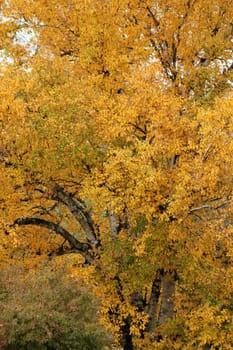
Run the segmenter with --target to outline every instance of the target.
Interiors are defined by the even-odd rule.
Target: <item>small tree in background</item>
[[[59,350],[60,349],[100,350],[107,344],[106,335],[97,320],[97,305],[94,304],[90,295],[76,286],[78,282],[71,278],[65,277],[63,269],[54,271],[49,268],[46,268],[35,273],[30,273],[25,277],[22,270],[14,268],[14,269],[2,271],[0,277],[0,308],[1,310],[0,323],[4,325],[2,328],[2,335],[4,339],[1,346],[2,349],[32,350],[53,349]]]

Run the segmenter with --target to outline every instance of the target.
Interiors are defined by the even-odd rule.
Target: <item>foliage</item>
[[[5,341],[4,349],[78,349],[83,350],[102,349],[107,343],[107,339],[97,320],[97,307],[88,293],[79,286],[77,286],[77,280],[64,277],[64,272],[61,268],[54,271],[47,267],[42,268],[44,269],[36,272],[25,274],[22,269],[16,268],[5,270],[1,272],[1,285],[0,296],[1,314],[0,318],[4,333]]]
[[[36,266],[48,256],[77,253],[70,264],[72,274],[85,276],[95,293],[102,301],[101,313],[105,326],[113,331],[124,350],[155,348],[159,349],[222,348],[226,336],[229,349],[233,348],[232,331],[232,262],[233,258],[232,233],[232,141],[233,97],[231,89],[232,81],[232,5],[230,0],[141,1],[109,0],[85,1],[10,0],[2,2],[1,47],[8,55],[1,65],[0,114],[2,137],[0,141],[0,165],[1,253],[3,266],[13,261],[24,262],[27,267]],[[20,38],[23,34],[27,36],[23,44]]]

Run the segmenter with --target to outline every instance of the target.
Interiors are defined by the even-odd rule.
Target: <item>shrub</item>
[[[65,278],[63,270],[53,271],[48,268],[41,270],[36,273],[30,273],[25,277],[22,270],[14,268],[10,270],[1,272],[0,277],[0,307],[1,311],[0,322],[5,327],[1,327],[3,342],[1,348],[7,350],[19,349],[28,350],[60,350],[98,350],[102,349],[107,342],[107,338],[97,319],[97,306],[90,294],[77,286],[77,282],[71,279]]]

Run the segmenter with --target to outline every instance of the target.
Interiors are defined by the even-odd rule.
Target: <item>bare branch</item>
[[[208,157],[210,153],[211,147],[212,149],[212,144],[209,144],[202,158],[202,161],[205,162]]]
[[[188,214],[191,214],[196,211],[204,209],[216,210],[221,208],[231,203],[231,200],[227,200],[215,206],[210,206],[212,205],[207,204],[197,207],[193,208],[188,211]]]
[[[225,202],[221,203],[220,204],[215,206],[213,209],[218,209],[223,207],[231,203],[231,200],[226,200]]]
[[[30,209],[33,210],[34,215],[41,215],[39,216],[44,215],[49,215],[54,218],[56,216],[52,214],[52,213],[57,206],[57,203],[56,203],[51,206],[47,208],[41,205],[35,206],[34,206]]]
[[[188,214],[190,214],[196,211],[203,209],[211,209],[212,207],[211,206],[206,204],[207,205],[204,205],[190,209],[188,212]]]

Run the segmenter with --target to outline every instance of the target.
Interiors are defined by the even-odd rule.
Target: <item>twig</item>
[[[192,214],[194,212],[199,210],[204,209],[216,210],[221,208],[231,203],[231,200],[227,200],[215,206],[212,206],[207,204],[197,207],[193,208],[188,211],[188,214]]]
[[[208,157],[210,153],[210,149],[212,148],[212,144],[209,144],[202,158],[202,161],[205,162]]]

